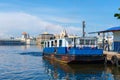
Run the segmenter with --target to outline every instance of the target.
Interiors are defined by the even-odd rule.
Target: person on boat
[[[67,54],[72,47],[72,45],[68,45],[66,53],[67,51]]]
[[[54,44],[54,51],[56,54],[57,50],[57,41],[55,41]]]

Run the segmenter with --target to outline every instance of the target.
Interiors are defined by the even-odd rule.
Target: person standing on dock
[[[105,42],[105,50],[106,50],[110,51],[109,44],[107,40]]]

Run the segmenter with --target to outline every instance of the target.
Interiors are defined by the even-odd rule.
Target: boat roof
[[[86,39],[96,39],[98,37],[76,37],[74,38]],[[74,39],[72,38],[66,37],[64,38],[57,39],[45,40],[48,41],[52,41],[57,40],[70,39]]]
[[[113,32],[120,31],[120,26],[115,26],[117,27],[112,27],[102,31],[91,32],[88,34],[98,33],[102,33],[109,32]]]

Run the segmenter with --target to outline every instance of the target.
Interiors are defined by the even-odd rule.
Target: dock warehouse
[[[92,32],[88,33],[90,34],[97,33],[103,33],[103,40],[105,36],[104,34],[110,32],[114,33],[113,34],[113,51],[118,52],[120,52],[120,26],[116,26],[118,27],[112,27],[102,31]],[[103,48],[104,46],[104,40],[103,42]]]

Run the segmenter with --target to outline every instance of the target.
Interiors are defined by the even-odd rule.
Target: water
[[[108,66],[94,64],[90,64],[74,65],[76,64],[69,65],[63,64],[53,61],[49,61],[45,59],[42,58],[42,54],[41,53],[42,49],[40,47],[34,46],[0,46],[0,80],[120,80],[120,68],[117,68],[113,66],[108,65]]]

